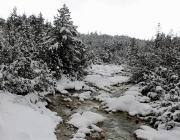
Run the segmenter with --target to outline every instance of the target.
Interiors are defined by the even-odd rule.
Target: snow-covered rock
[[[82,113],[82,115],[78,113],[73,114],[70,118],[70,119],[67,123],[71,124],[75,127],[79,129],[78,130],[77,133],[73,135],[73,140],[76,140],[78,138],[85,138],[85,134],[90,133],[92,131],[96,131],[101,132],[101,130],[98,126],[94,125],[99,122],[102,122],[104,119],[104,117],[96,113],[90,111],[86,111]],[[90,127],[92,128],[89,128]]]
[[[85,100],[90,99],[91,95],[91,91],[86,91],[88,92],[84,92],[80,94],[77,94],[77,93],[72,96],[79,98],[80,101],[84,101]]]
[[[122,111],[129,112],[129,114],[133,116],[137,114],[142,114],[142,115],[146,113],[146,109],[143,104],[142,104],[138,101],[137,101],[135,97],[131,95],[125,95],[127,96],[122,96],[118,98],[115,98],[109,102],[109,99],[106,99],[108,100],[104,102],[108,108],[107,110],[113,110],[113,109]]]
[[[60,93],[65,94],[69,92],[66,90],[70,89],[79,90],[83,89],[84,85],[83,81],[72,81],[69,79],[64,75],[62,75],[60,80],[57,81],[57,87],[56,88]]]

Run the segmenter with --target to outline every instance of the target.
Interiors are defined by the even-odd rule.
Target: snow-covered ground
[[[144,96],[143,97],[141,93],[135,90],[137,88],[132,87],[133,91],[131,89],[118,98],[113,98],[106,96],[108,98],[100,97],[96,99],[104,102],[101,103],[103,104],[106,111],[110,111],[114,112],[118,110],[127,112],[132,116],[139,115],[139,114],[145,117],[145,116],[150,114],[153,108],[152,108],[148,102],[150,102],[150,101],[149,97]],[[180,140],[180,127],[175,127],[171,130],[166,130],[165,131],[163,123],[162,126],[160,124],[157,130],[145,125],[141,126],[140,129],[136,130],[135,133],[136,134],[138,138],[140,138],[144,140],[171,140],[169,139],[176,140]],[[162,116],[159,117],[163,117],[163,114]]]
[[[89,73],[91,74],[86,76],[84,81],[100,89],[107,90],[105,91],[110,91],[111,87],[114,85],[116,85],[120,83],[127,82],[129,78],[130,77],[122,76],[113,76],[116,74],[121,73],[124,68],[124,66],[123,65],[119,66],[115,65],[92,65],[92,69],[89,69]]]
[[[118,110],[126,112],[131,116],[135,116],[135,115],[139,118],[143,120],[146,120],[147,116],[151,115],[151,113],[153,113],[157,114],[158,118],[157,119],[157,123],[158,127],[157,130],[145,125],[141,126],[140,129],[139,129],[134,132],[137,136],[139,138],[146,140],[170,140],[168,139],[176,140],[180,140],[180,127],[178,123],[175,123],[178,125],[174,127],[174,128],[170,130],[166,130],[167,126],[166,127],[164,123],[161,123],[166,120],[170,117],[171,117],[173,121],[176,120],[180,120],[180,119],[178,119],[180,113],[177,109],[173,113],[169,112],[174,108],[178,108],[179,104],[171,102],[171,106],[161,107],[160,104],[164,104],[167,102],[162,100],[160,101],[151,102],[150,96],[157,96],[157,94],[153,93],[149,93],[149,95],[147,96],[143,96],[141,92],[142,91],[141,87],[135,86],[134,86],[130,88],[126,92],[122,94],[122,96],[115,98],[113,97],[109,94],[105,92],[99,93],[100,94],[95,97],[95,99],[101,101],[103,107],[106,111],[110,111],[115,112]],[[86,81],[99,88],[100,89],[106,90],[110,91],[111,86],[123,82],[121,83],[128,81],[128,77],[120,76],[116,76],[110,77],[116,73],[121,72],[122,68],[123,70],[123,66],[117,67],[119,66],[113,67],[113,65],[106,66],[102,66],[98,65],[92,67],[91,74],[86,77],[85,80]],[[165,96],[169,96],[168,94]],[[159,89],[159,87],[156,88]],[[164,97],[167,98],[169,97]],[[143,117],[138,117],[141,116]]]
[[[139,128],[141,129],[136,130],[135,133],[137,135],[137,139],[138,138],[145,140],[180,140],[180,128],[177,127],[172,130],[168,131],[169,130],[165,130],[163,129],[157,130],[145,125],[144,125]]]
[[[124,65],[118,66],[120,65],[92,65],[92,67],[93,68],[89,69],[89,73],[92,74],[100,75],[107,76],[111,76],[117,73],[122,72],[122,71],[124,67]]]
[[[87,77],[86,75],[85,82],[87,82],[94,86],[100,88],[98,89],[102,89],[105,90],[110,91],[111,86],[116,85],[120,83],[127,82],[128,78],[129,79],[128,77],[120,76],[112,77],[97,75],[88,75]]]
[[[43,102],[39,100],[37,95],[35,94],[30,94],[27,96],[20,96],[11,94],[6,92],[0,91],[0,140],[56,140],[56,137],[54,133],[57,124],[63,120],[60,117],[56,116],[56,113],[51,111],[44,106],[48,104],[45,101]]]
[[[130,88],[119,97],[115,97],[111,94],[112,86],[121,83],[127,82],[129,79],[129,77],[116,75],[118,73],[124,73],[123,68],[125,66],[105,65],[93,65],[91,69],[89,69],[89,74],[85,77],[84,81],[75,81],[73,82],[63,75],[61,79],[57,83],[57,90],[62,94],[67,94],[69,89],[82,90],[86,90],[80,94],[74,94],[73,96],[78,98],[82,102],[91,98],[93,92],[97,95],[93,95],[95,99],[100,101],[102,106],[106,111],[110,111],[115,112],[119,110],[127,113],[132,116],[136,116],[143,120],[147,116],[152,113],[160,114],[158,118],[159,122],[157,130],[148,126],[144,125],[134,132],[137,136],[139,138],[146,140],[180,140],[180,127],[175,126],[172,130],[164,130],[164,124],[161,124],[160,121],[167,118],[168,114],[168,110],[173,108],[167,106],[163,108],[158,108],[162,102],[158,101],[152,103],[149,95],[144,97],[141,92],[142,90],[139,86],[134,86]],[[56,112],[53,112],[46,108],[47,102],[45,101],[41,101],[38,96],[34,93],[29,94],[25,96],[21,96],[1,91],[0,92],[0,140],[56,140],[55,129],[58,123],[62,121],[61,117],[57,116]],[[72,114],[67,123],[72,125],[78,129],[77,132],[73,136],[72,140],[84,140],[87,133],[94,131],[100,132],[102,130],[95,124],[102,121],[103,121],[104,117],[94,112],[86,111],[81,114],[79,113]],[[178,119],[180,113],[177,109],[175,112],[170,114],[173,119]],[[69,96],[63,100],[67,102],[72,102]],[[97,91],[93,87],[87,86],[90,85],[96,87]],[[152,92],[151,96],[156,96]]]

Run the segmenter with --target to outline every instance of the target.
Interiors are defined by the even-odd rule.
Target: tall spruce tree
[[[77,31],[77,26],[74,26],[72,21],[70,17],[70,13],[68,7],[64,4],[63,6],[58,12],[57,16],[55,17],[54,24],[55,25],[54,30],[55,43],[51,47],[52,52],[53,54],[52,58],[52,62],[54,66],[53,68],[56,72],[56,77],[59,78],[60,76],[58,70],[59,72],[61,68],[63,73],[70,76],[75,79],[78,78],[83,75],[84,67],[86,66],[85,47],[81,40]]]

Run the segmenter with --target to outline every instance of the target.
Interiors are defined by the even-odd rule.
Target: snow
[[[34,104],[39,100],[39,96],[38,95],[34,93],[29,93],[31,94],[26,95],[26,98],[30,100],[30,102]]]
[[[154,92],[148,92],[147,96],[153,98],[151,99],[155,99],[158,98],[158,94]]]
[[[84,92],[80,94],[75,94],[72,96],[79,98],[80,101],[84,101],[85,100],[90,99],[91,95],[91,91],[86,91],[88,92]]]
[[[131,95],[136,97],[137,96],[142,95],[140,92],[136,91],[125,91],[127,92],[123,93],[123,95]]]
[[[32,94],[27,96],[27,97],[15,95],[12,94],[7,92],[0,91],[0,100],[1,98],[0,105],[0,140],[52,140],[56,140],[56,137],[54,133],[55,131],[56,125],[62,120],[60,117],[56,116],[56,113],[52,112],[44,106],[47,104],[45,102],[37,101],[37,104],[34,104],[35,100],[38,100],[36,96]]]
[[[60,93],[65,94],[69,92],[66,90],[70,89],[79,90],[83,89],[84,85],[83,81],[72,81],[69,79],[64,75],[62,75],[60,80],[57,81],[57,87],[56,88]]]
[[[140,102],[141,107],[142,105],[145,109],[145,110],[141,112],[139,112],[132,108],[131,109],[135,110],[135,113],[134,111],[130,112],[132,110],[127,110],[127,113],[128,111],[130,115],[143,114],[141,115],[145,117],[139,117],[143,120],[149,119],[147,115],[150,113],[155,114],[154,116],[156,119],[155,125],[156,125],[158,130],[152,128],[144,125],[139,128],[141,129],[136,130],[135,133],[137,136],[137,138],[140,138],[146,140],[167,140],[171,139],[176,140],[180,140],[180,133],[179,135],[180,129],[178,121],[180,112],[179,110],[176,110],[172,112],[172,109],[178,106],[178,103],[174,102],[167,102],[167,100],[158,100],[151,102],[149,97],[151,97],[155,99],[157,99],[158,94],[154,92],[150,92],[146,95],[148,96],[144,96],[140,93],[141,89],[139,88],[133,88],[135,87],[131,88],[122,95],[127,96],[129,95],[134,96],[135,100]],[[161,91],[163,90],[162,87],[158,86],[156,87],[156,91]],[[171,128],[171,123],[173,124],[175,123],[176,124],[172,130],[165,130]],[[166,124],[167,120],[169,120],[168,125]],[[167,98],[168,94],[163,98]],[[148,103],[141,103],[142,102],[150,102]],[[113,103],[116,105],[118,105],[118,103]],[[133,100],[131,103],[132,104]],[[129,106],[130,107],[130,103]]]
[[[111,95],[108,93],[103,91],[99,91],[99,95],[98,95],[94,98],[99,101],[106,101],[107,98],[111,98]]]
[[[65,40],[67,40],[67,36],[65,35],[64,35],[61,37]]]
[[[69,98],[64,98],[63,100],[67,102],[70,102],[73,101]]]
[[[144,96],[138,91],[133,91],[132,88],[131,89],[127,91],[124,93],[122,94],[125,95],[131,95],[137,98],[135,99],[142,103],[143,102],[150,102],[150,98],[146,96]]]
[[[115,112],[117,110],[128,112],[129,114],[133,116],[137,114],[141,114],[142,115],[146,114],[146,110],[149,109],[149,106],[145,104],[141,103],[142,102],[147,102],[151,99],[148,97],[142,96],[141,91],[141,90],[139,87],[133,86],[121,96],[118,98],[111,98],[111,95],[108,93],[104,91],[99,91],[99,95],[96,96],[95,99],[101,101],[102,101],[103,108],[106,108],[107,111],[113,111]],[[92,71],[92,75],[90,75],[86,76],[85,81],[101,89],[108,91],[114,85],[118,85],[116,84],[127,82],[129,79],[130,78],[125,76],[121,76],[115,75],[117,76],[111,76],[116,73],[122,72],[123,68],[123,66],[119,66],[107,65],[104,66],[100,65],[93,65],[92,68],[91,73]]]
[[[63,27],[60,29],[60,33],[62,33],[66,28],[67,27]]]
[[[88,111],[84,112],[83,112],[82,116],[90,120],[90,122],[91,120],[93,124],[95,124],[99,122],[102,122],[104,119],[105,118],[100,115],[99,114]]]
[[[157,99],[158,95],[157,93],[163,91],[163,88],[160,86],[156,86],[156,90],[153,92],[149,92],[146,97],[142,95],[142,88],[135,86],[130,87],[129,89],[118,97],[114,97],[110,94],[113,86],[128,81],[130,77],[114,75],[118,73],[123,73],[124,66],[106,65],[92,65],[92,68],[88,70],[90,74],[85,77],[84,81],[72,81],[63,74],[61,78],[57,83],[57,89],[60,93],[64,94],[68,93],[68,89],[81,90],[86,90],[85,92],[79,93],[74,94],[73,96],[78,98],[81,102],[92,98],[92,92],[99,94],[93,98],[102,102],[101,104],[104,109],[108,111],[116,112],[117,110],[126,112],[130,115],[133,116],[137,115],[138,118],[144,120],[148,119],[150,113],[155,115],[152,117],[156,117],[156,122],[157,130],[145,125],[141,126],[139,129],[134,132],[137,136],[139,138],[146,140],[180,140],[180,128],[178,127],[180,119],[179,120],[180,112],[179,110],[172,111],[173,108],[178,108],[180,103],[176,102],[168,101],[168,102],[164,100],[170,98],[170,94],[165,94],[164,99],[160,100],[156,100],[152,102],[150,98]],[[19,96],[11,94],[6,92],[0,91],[0,140],[56,140],[55,129],[58,123],[62,121],[62,119],[45,107],[48,103],[45,101],[41,101],[40,97],[47,93],[39,93],[39,96],[35,93],[31,93],[25,96]],[[67,122],[77,128],[78,128],[77,133],[73,134],[73,138],[70,140],[85,140],[86,135],[94,131],[101,132],[101,128],[95,125],[96,124],[103,121],[104,117],[96,113],[90,111],[86,111],[81,114],[80,113],[76,113],[71,116],[69,121]],[[165,121],[170,118],[178,125],[171,130],[165,130]],[[73,101],[70,98],[63,95],[65,98],[62,100],[69,102]],[[85,84],[85,82],[94,86],[100,89],[96,91],[95,89]],[[0,78],[2,76],[0,72]],[[177,78],[174,75],[173,78]],[[96,108],[100,108],[97,105]]]
[[[163,90],[161,86],[156,86],[156,91],[162,91]]]
[[[135,116],[133,115],[140,114],[145,114],[146,110],[146,109],[143,104],[142,104],[138,101],[137,101],[135,97],[131,95],[125,95],[127,96],[122,96],[118,98],[113,98],[115,99],[111,100],[106,99],[108,100],[104,102],[107,108],[108,107],[107,111],[108,110],[113,110],[113,109],[122,111],[129,112],[129,114]]]
[[[0,116],[0,139],[3,140],[8,140],[9,139],[8,136],[8,132],[3,120],[2,119]]]
[[[0,79],[1,77],[2,79],[3,75],[0,71]]]
[[[139,87],[137,86],[133,86],[129,88],[128,91],[136,91],[141,92],[143,90]]]
[[[103,89],[108,91],[109,89],[107,88],[111,88],[112,85],[116,85],[120,83],[127,82],[129,78],[129,77],[122,76],[110,77],[98,75],[88,75],[86,76],[84,81],[89,83],[94,86],[98,87],[99,89]]]
[[[92,65],[92,67],[89,71],[91,72],[89,73],[99,74],[97,75],[111,76],[113,74],[119,73],[123,71],[121,70],[125,67],[122,65]]]
[[[135,133],[137,136],[137,138],[140,138],[144,140],[180,140],[180,128],[175,128],[172,130],[156,130],[148,126],[144,125],[139,128],[141,129],[136,130]]]
[[[73,136],[74,138],[70,140],[86,140],[84,139],[86,135],[83,133],[79,132],[75,134],[73,134]]]
[[[56,49],[57,51],[59,43],[58,42],[53,45],[51,45],[49,49],[52,50],[52,49]]]
[[[87,134],[90,133],[92,131],[96,131],[101,132],[101,129],[95,125],[96,123],[101,122],[104,120],[104,117],[96,113],[90,111],[86,111],[82,113],[82,116],[80,113],[76,113],[71,116],[69,121],[67,123],[71,124],[75,127],[79,129],[78,130],[77,133],[73,135],[74,137],[74,139],[72,140],[75,140],[75,138],[84,138],[86,133]],[[89,128],[90,126],[91,128],[91,129]]]
[[[92,67],[88,69],[88,71],[90,74],[85,77],[84,81],[92,85],[93,86],[98,87],[100,89],[107,90],[108,92],[110,87],[111,89],[111,86],[116,85],[120,83],[127,82],[129,79],[129,77],[123,76],[113,76],[113,75],[118,73],[122,73],[122,71],[124,68],[124,66],[122,65],[92,65]]]
[[[147,96],[142,95],[143,86],[142,88],[137,85],[131,87],[119,97],[112,97],[108,92],[113,90],[112,86],[122,82],[127,82],[129,77],[118,77],[115,73],[123,73],[123,66],[117,66],[116,68],[112,65],[107,66],[107,65],[101,66],[103,65],[92,65],[92,69],[89,70],[91,75],[85,76],[85,81],[96,87],[102,90],[97,91],[99,94],[93,98],[102,102],[101,105],[106,111],[110,111],[115,112],[118,110],[127,112],[129,115],[133,116],[137,115],[138,118],[146,121],[147,120],[152,117],[155,117],[155,127],[157,127],[157,130],[145,125],[141,126],[140,129],[136,130],[135,133],[137,137],[145,140],[170,140],[168,139],[176,140],[180,140],[180,127],[179,118],[180,114],[179,107],[179,102],[168,101],[172,95],[168,94],[164,94],[162,100],[158,100],[158,93],[164,90],[161,86],[156,86],[155,91],[147,93]],[[174,95],[173,98],[180,99],[178,96]],[[170,129],[172,124],[174,128],[171,130],[165,130]],[[172,78],[175,79],[178,77],[173,75]],[[176,89],[173,89],[172,92],[176,92]],[[156,101],[151,101],[152,98]],[[169,120],[168,124],[165,123]]]

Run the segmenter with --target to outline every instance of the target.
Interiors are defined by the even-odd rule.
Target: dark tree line
[[[142,46],[147,41],[128,37],[129,36],[120,36],[116,35],[114,36],[103,34],[99,34],[96,32],[94,33],[86,34],[82,34],[81,37],[83,41],[88,47],[88,54],[89,54],[93,64],[104,64],[102,63],[111,64],[118,64],[125,63],[130,55],[130,52],[131,51],[130,47],[133,39],[139,46]]]

